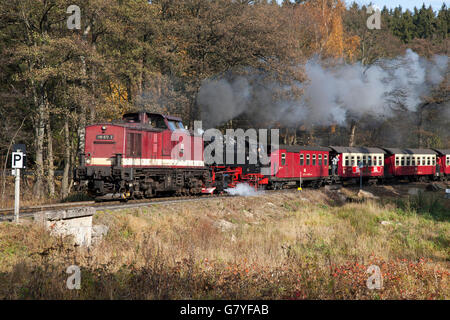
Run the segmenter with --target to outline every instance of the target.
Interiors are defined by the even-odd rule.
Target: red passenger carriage
[[[438,164],[437,168],[439,176],[442,180],[447,180],[450,176],[450,149],[445,150],[443,149],[434,149],[437,153],[437,164]]]
[[[432,179],[436,174],[437,152],[430,149],[409,149],[387,148],[383,148],[386,150],[387,154],[385,161],[386,165],[386,177],[389,178],[395,177],[396,178],[406,178],[410,180],[421,180]]]
[[[271,160],[271,173],[269,178],[269,182],[276,189],[284,185],[298,185],[309,184],[317,187],[328,181],[329,175],[329,155],[330,149],[326,147],[292,146],[285,146],[281,145],[278,150],[272,150],[270,158]]]
[[[384,156],[386,152],[380,148],[360,147],[347,147],[331,146],[331,153],[332,161],[336,156],[337,160],[337,175],[342,181],[359,179],[362,173],[363,180],[372,181],[380,180],[384,175]]]

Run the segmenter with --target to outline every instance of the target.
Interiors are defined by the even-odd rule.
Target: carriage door
[[[127,134],[126,156],[126,157],[131,158],[131,162],[130,165],[141,165],[142,147],[141,149],[142,143],[142,137],[141,133],[137,133],[129,132]]]

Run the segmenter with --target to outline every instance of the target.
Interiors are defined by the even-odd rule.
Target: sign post
[[[14,169],[15,173],[15,203],[14,208],[15,222],[18,223],[19,221],[20,196],[20,171],[23,167],[24,163],[24,154],[18,150],[17,152],[13,152],[12,155],[12,168]]]

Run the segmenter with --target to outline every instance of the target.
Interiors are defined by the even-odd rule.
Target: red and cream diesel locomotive
[[[98,199],[121,199],[151,197],[159,193],[173,192],[180,194],[191,194],[200,193],[210,180],[210,173],[209,168],[205,166],[203,159],[203,139],[193,135],[185,129],[180,118],[152,113],[142,112],[125,114],[121,122],[111,123],[100,123],[86,127],[85,153],[80,156],[81,160],[80,166],[75,170],[75,180]],[[176,130],[179,141],[173,141],[172,134]]]

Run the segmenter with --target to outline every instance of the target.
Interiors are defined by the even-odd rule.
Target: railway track
[[[240,195],[220,194],[215,194],[211,195],[168,197],[161,197],[149,199],[130,200],[126,203],[118,201],[97,202],[93,201],[89,201],[66,203],[61,203],[20,208],[20,218],[32,217],[36,213],[44,211],[60,210],[90,206],[96,209],[96,211],[129,209],[134,208],[143,207],[155,204],[170,204],[177,203],[201,201],[234,197],[240,197]],[[5,221],[12,221],[14,218],[14,209],[9,208],[7,209],[0,209],[0,222]],[[264,193],[276,193],[292,191],[294,189],[286,189],[282,190],[264,190]]]
[[[119,210],[123,209],[143,207],[154,204],[167,204],[207,200],[227,198],[236,196],[225,194],[220,195],[185,196],[175,197],[162,197],[150,199],[130,200],[125,203],[118,201],[97,202],[93,201],[88,201],[68,203],[63,203],[26,207],[20,209],[20,218],[32,217],[36,213],[44,211],[71,209],[80,208],[88,206],[95,208],[96,211],[113,210]],[[14,209],[10,208],[6,209],[0,209],[0,221],[12,221],[14,218]]]

